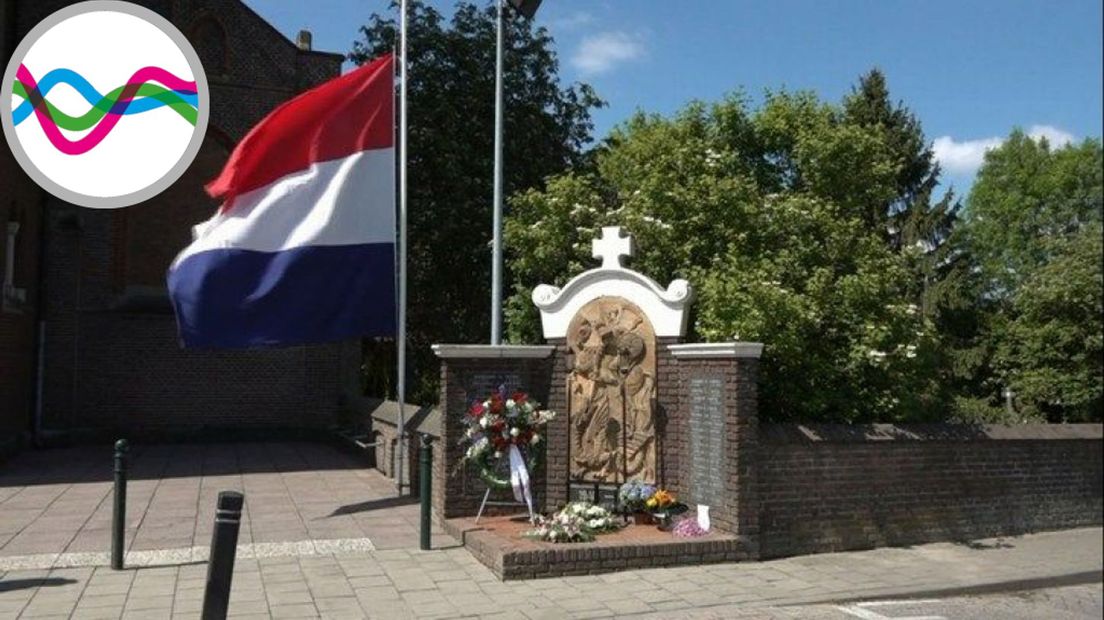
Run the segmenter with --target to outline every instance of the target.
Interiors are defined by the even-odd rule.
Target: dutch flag
[[[208,194],[225,201],[214,218],[195,227],[195,240],[174,261],[168,272],[168,286],[177,318],[182,344],[187,347],[240,347],[290,345],[337,340],[365,335],[391,336],[395,335],[395,176],[393,58],[389,55],[304,93],[276,109],[249,132],[232,153],[220,176],[207,186]]]

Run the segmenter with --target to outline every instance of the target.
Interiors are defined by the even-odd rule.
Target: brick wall
[[[769,426],[762,429],[758,479],[762,557],[767,557],[1018,534],[1032,531],[1094,525],[1102,523],[1102,429],[1097,425],[1031,425],[1011,427],[921,426]]]
[[[751,556],[755,556],[758,550],[759,523],[757,466],[759,455],[758,404],[758,373],[759,361],[757,357],[713,356],[699,357],[691,355],[678,358],[676,368],[681,399],[674,416],[669,441],[673,452],[681,456],[673,485],[681,496],[689,502],[709,505],[712,524],[718,529],[738,536]],[[722,470],[715,473],[722,477],[720,497],[706,496],[694,486],[690,455],[692,451],[691,402],[695,395],[695,380],[717,380],[721,390],[718,401],[724,417]]]
[[[0,186],[3,190],[3,196],[0,200],[0,287],[5,273],[8,241],[7,228],[9,220],[20,224],[14,248],[14,286],[23,290],[26,297],[24,302],[0,303],[0,452],[15,447],[30,430],[34,398],[34,384],[36,353],[37,310],[39,301],[38,278],[39,251],[41,230],[41,191],[27,179],[7,148],[0,149]]]
[[[567,377],[569,372],[569,358],[571,351],[565,339],[559,338],[547,341],[555,347],[548,364],[551,369],[548,400],[545,404],[548,409],[557,412],[557,416],[549,423],[546,434],[546,459],[543,474],[545,482],[545,495],[547,507],[552,510],[567,503],[568,478],[570,465],[569,454],[570,439],[569,433]]]
[[[535,359],[447,358],[441,360],[440,440],[435,443],[433,487],[434,512],[440,517],[449,518],[475,515],[486,488],[474,468],[467,467],[462,463],[465,446],[460,442],[466,428],[464,417],[472,401],[478,398],[484,398],[500,384],[506,384],[508,389],[521,389],[542,403],[549,403],[550,361],[546,355]],[[545,488],[544,479],[538,475],[533,480],[536,507],[544,506]],[[493,499],[513,501],[512,492],[506,491],[492,495]],[[558,454],[548,442],[547,453],[551,458]],[[546,472],[551,469],[546,462],[544,466]],[[488,508],[488,515],[497,511]]]

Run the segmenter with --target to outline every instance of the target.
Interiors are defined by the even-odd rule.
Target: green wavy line
[[[73,131],[82,131],[92,127],[112,109],[125,87],[119,87],[106,95],[83,115],[79,117],[73,117],[61,111],[48,101],[45,102],[51,117],[58,127]],[[173,91],[152,83],[147,83],[140,86],[134,97],[150,97],[160,101],[175,111],[194,126],[197,121],[198,111]],[[17,80],[14,85],[14,94],[25,99],[29,98],[24,85]]]

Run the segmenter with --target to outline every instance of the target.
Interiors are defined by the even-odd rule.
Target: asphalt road
[[[698,619],[754,618],[768,620],[796,619],[821,620],[1068,620],[1099,619],[1104,616],[1104,585],[1094,584],[985,595],[911,600],[884,600],[841,604],[767,608],[717,608],[702,610],[691,617]]]

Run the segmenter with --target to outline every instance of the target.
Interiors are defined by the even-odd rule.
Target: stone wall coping
[[[405,408],[405,430],[409,433],[426,433],[434,437],[441,437],[441,417],[438,408],[418,405],[408,403]],[[355,406],[358,410],[367,413],[374,423],[382,423],[392,427],[398,427],[398,401],[364,398]]]
[[[761,424],[760,429],[760,441],[771,444],[860,443],[935,441],[967,442],[971,441],[1058,440],[1101,440],[1104,436],[1104,424],[1048,424],[992,425],[950,424],[932,423],[921,424]]]
[[[696,343],[674,344],[668,345],[668,349],[675,358],[682,359],[727,358],[751,358],[756,359],[760,358],[764,347],[764,343],[734,341],[736,342],[708,343]]]
[[[431,347],[438,358],[447,359],[540,359],[550,357],[555,347],[552,345],[492,345],[470,344],[436,344]]]

